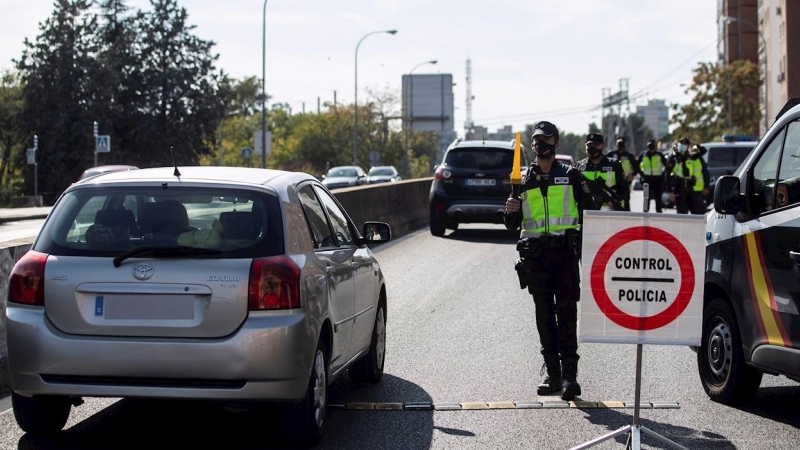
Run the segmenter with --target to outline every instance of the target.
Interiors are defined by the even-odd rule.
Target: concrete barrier
[[[399,236],[417,228],[427,225],[429,221],[429,192],[432,178],[425,178],[385,184],[339,189],[332,191],[360,230],[365,221],[379,221],[388,223],[392,229],[393,236]],[[9,276],[14,264],[31,248],[34,237],[1,243],[0,252],[0,307],[3,311],[0,315],[0,398],[10,394],[7,369],[6,324],[6,317],[5,313],[8,293]]]

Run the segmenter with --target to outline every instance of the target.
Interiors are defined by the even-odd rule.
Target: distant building
[[[454,126],[454,105],[453,82],[452,74],[414,74],[402,76],[403,129],[414,131],[436,131],[439,135],[439,155],[434,156],[433,160],[439,161],[449,145],[456,137]]]
[[[800,2],[783,0],[759,0],[758,21],[763,39],[759,55],[759,64],[765,77],[766,82],[759,95],[762,112],[765,116],[760,131],[762,135],[773,122],[777,114],[791,97],[800,97],[800,54],[797,50],[800,46]]]
[[[758,65],[759,46],[758,29],[758,0],[718,0],[718,52],[720,63],[727,64],[740,60],[748,60]]]
[[[666,135],[669,131],[669,109],[664,100],[649,100],[647,105],[638,105],[636,109],[636,114],[643,118],[645,126],[649,127],[657,139]]]
[[[510,125],[507,125],[500,128],[495,132],[489,132],[487,127],[478,125],[474,125],[471,129],[467,131],[465,139],[468,140],[480,140],[482,139],[489,140],[510,141],[516,138],[516,134]]]

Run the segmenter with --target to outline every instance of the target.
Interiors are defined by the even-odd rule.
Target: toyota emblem
[[[137,279],[141,280],[145,280],[149,279],[153,276],[154,272],[154,268],[150,264],[146,263],[142,263],[135,266],[133,270],[133,276]]]

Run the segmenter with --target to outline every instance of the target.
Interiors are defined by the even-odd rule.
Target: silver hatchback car
[[[133,397],[270,401],[286,405],[284,429],[293,437],[319,441],[326,416],[327,386],[345,371],[357,382],[376,382],[382,377],[385,352],[387,295],[384,276],[367,243],[388,241],[392,236],[388,223],[368,221],[359,231],[333,195],[312,176],[301,173],[229,167],[180,167],[177,175],[171,167],[111,173],[73,184],[60,197],[31,248],[12,269],[7,313],[7,341],[14,413],[22,430],[32,433],[57,432],[63,428],[72,407],[83,397]]]

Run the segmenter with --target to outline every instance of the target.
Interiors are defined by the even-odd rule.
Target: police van
[[[751,399],[759,388],[763,374],[783,375],[800,383],[800,246],[800,98],[793,98],[786,104],[774,123],[734,174],[718,177],[714,192],[714,210],[707,215],[703,328],[701,345],[697,352],[698,369],[704,389],[711,399],[724,403],[741,403]]]

